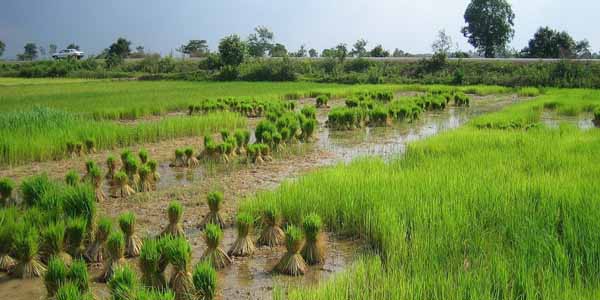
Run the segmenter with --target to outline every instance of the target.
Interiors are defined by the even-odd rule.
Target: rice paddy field
[[[0,91],[0,299],[328,299],[595,299],[600,297],[600,130],[600,91],[584,89],[530,88],[515,89],[492,86],[387,85],[347,85],[304,83],[273,83],[17,79],[1,78]]]

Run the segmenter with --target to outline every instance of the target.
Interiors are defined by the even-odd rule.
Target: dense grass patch
[[[67,112],[45,108],[35,108],[28,112],[17,112],[1,113],[0,118],[0,164],[16,164],[31,161],[38,161],[63,158],[67,156],[67,143],[80,143],[88,139],[94,140],[96,149],[109,149],[113,148],[186,136],[199,136],[225,129],[231,130],[247,126],[245,120],[237,114],[226,112],[214,113],[201,116],[172,117],[154,121],[145,121],[132,124],[121,124],[110,121],[94,121]]]
[[[304,216],[314,212],[321,216],[328,229],[343,234],[364,238],[377,256],[359,261],[352,270],[317,288],[293,291],[287,296],[292,299],[589,299],[600,295],[600,235],[600,196],[600,169],[596,167],[600,151],[600,130],[583,131],[564,126],[559,129],[533,128],[527,131],[483,130],[467,127],[410,145],[405,156],[389,163],[376,159],[367,159],[326,169],[285,184],[273,192],[265,192],[243,203],[241,210],[259,216],[265,207],[278,207],[288,222],[299,225]]]

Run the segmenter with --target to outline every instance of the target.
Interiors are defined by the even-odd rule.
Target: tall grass
[[[246,120],[236,114],[224,112],[192,117],[173,117],[162,119],[158,121],[144,121],[133,124],[120,124],[109,121],[94,121],[67,112],[39,107],[27,112],[13,112],[0,114],[0,165],[11,165],[31,161],[39,161],[63,158],[67,156],[67,142],[80,142],[90,138],[96,141],[96,149],[107,149],[163,140],[185,136],[199,136],[218,131],[224,128],[231,129],[246,127]]]
[[[288,222],[299,224],[304,216],[314,212],[321,216],[328,229],[344,234],[364,238],[376,255],[375,259],[361,260],[355,268],[331,282],[313,289],[292,291],[288,296],[293,299],[592,299],[600,295],[600,221],[600,170],[596,167],[600,152],[600,130],[583,131],[567,127],[559,129],[534,128],[528,131],[477,130],[471,126],[408,146],[405,157],[386,163],[378,159],[367,159],[322,170],[281,186],[276,191],[263,193],[242,204],[241,211],[258,216],[265,207],[277,206]]]

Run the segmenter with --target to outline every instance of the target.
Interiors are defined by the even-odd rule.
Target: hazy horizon
[[[296,51],[302,44],[320,51],[340,43],[346,43],[350,47],[359,38],[367,39],[369,49],[378,44],[391,51],[396,48],[412,53],[431,53],[431,44],[439,30],[444,29],[464,51],[473,50],[459,31],[464,24],[463,14],[470,0],[448,0],[442,3],[434,0],[408,1],[379,0],[375,6],[372,1],[360,0],[344,1],[342,6],[331,0],[322,1],[308,0],[298,6],[289,1],[258,0],[250,1],[204,1],[182,0],[164,1],[152,0],[106,1],[28,0],[6,0],[0,6],[0,38],[7,46],[3,59],[14,59],[17,53],[22,53],[25,43],[32,42],[47,49],[49,44],[54,43],[61,49],[73,42],[77,44],[88,54],[98,54],[120,36],[132,41],[132,49],[141,44],[149,52],[158,52],[162,54],[176,53],[174,49],[191,39],[206,39],[212,50],[216,49],[219,39],[230,34],[238,34],[245,39],[256,26],[262,25],[271,29],[275,35],[275,41],[284,44],[289,51]],[[515,36],[509,46],[521,50],[541,25],[569,32],[575,40],[589,39],[594,53],[600,49],[600,33],[589,23],[600,10],[600,2],[588,0],[571,0],[568,6],[551,0],[532,0],[528,1],[511,1],[515,15]]]

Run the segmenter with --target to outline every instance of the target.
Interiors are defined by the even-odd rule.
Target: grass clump
[[[253,241],[251,235],[253,229],[254,221],[253,217],[246,213],[239,213],[236,219],[237,236],[236,240],[228,252],[229,256],[238,256],[243,257],[252,255],[256,249]]]
[[[13,202],[13,192],[15,185],[14,181],[11,179],[7,177],[0,179],[0,207],[4,207]]]
[[[304,243],[304,238],[301,230],[291,224],[286,230],[285,235],[287,252],[282,258],[276,266],[274,270],[280,273],[293,276],[297,276],[305,274],[307,267],[306,263],[303,258],[300,254],[300,252]]]
[[[207,194],[207,202],[209,209],[209,213],[205,217],[201,223],[201,227],[204,228],[208,224],[215,224],[221,228],[225,228],[225,223],[222,217],[220,212],[223,200],[223,193],[216,191],[214,191]]]
[[[108,218],[101,218],[98,222],[96,229],[94,233],[94,238],[86,250],[85,255],[86,260],[92,263],[99,263],[103,262],[104,258],[104,254],[106,250],[106,242],[108,238],[112,231],[112,221]]]
[[[124,258],[125,246],[125,239],[123,235],[120,231],[113,231],[109,236],[107,242],[107,252],[109,256],[107,260],[105,260],[104,267],[102,273],[99,278],[99,281],[104,282],[109,282],[118,268],[123,266],[126,262]]]
[[[39,259],[38,252],[39,248],[38,239],[38,233],[36,229],[31,227],[30,224],[25,224],[21,223],[15,231],[13,244],[16,263],[12,269],[10,269],[10,274],[14,277],[25,279],[42,276],[46,269]]]
[[[197,264],[193,272],[193,283],[199,298],[199,299],[210,300],[214,299],[216,294],[217,282],[217,274],[213,266],[208,262],[204,261]]]
[[[309,265],[313,265],[323,263],[325,258],[325,250],[324,239],[321,231],[323,226],[321,218],[316,214],[312,213],[305,217],[302,226],[306,241],[301,251],[302,256]]]
[[[184,234],[183,228],[181,224],[181,220],[183,213],[183,207],[180,202],[173,200],[169,205],[167,210],[167,214],[169,223],[167,227],[163,231],[160,236],[170,235],[174,237],[185,237],[185,232]]]
[[[173,271],[169,283],[170,288],[174,291],[177,300],[194,300],[194,289],[190,263],[191,261],[191,248],[188,242],[182,236],[171,240],[167,246],[167,255],[169,262],[173,267]]]
[[[263,228],[260,236],[258,240],[258,244],[262,246],[266,246],[273,247],[283,244],[285,236],[285,234],[281,228],[281,224],[282,220],[280,211],[273,206],[269,206],[263,211],[262,216],[262,224]]]
[[[144,285],[153,289],[164,290],[167,286],[164,272],[165,270],[167,261],[165,247],[161,246],[166,242],[153,239],[145,239],[140,250],[139,262],[139,266],[142,273],[142,282]]]
[[[221,229],[217,225],[213,224],[207,224],[204,230],[204,235],[207,248],[203,254],[201,259],[209,262],[213,267],[217,269],[221,269],[231,264],[232,260],[220,247],[220,243],[223,237],[223,233]]]
[[[125,256],[129,258],[139,256],[142,245],[142,242],[135,232],[136,216],[131,212],[127,212],[122,214],[119,218],[119,225],[122,231],[125,235],[126,244],[125,249]]]

